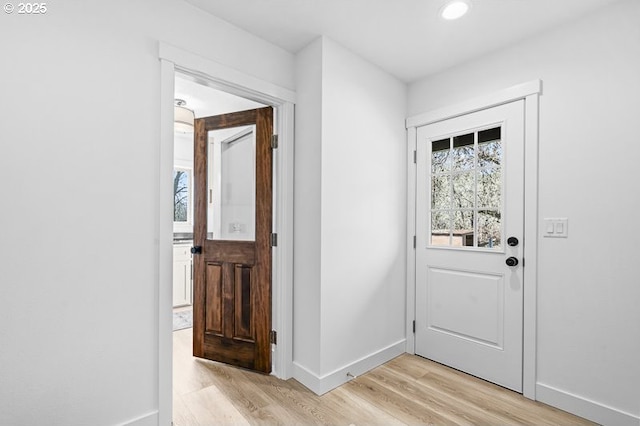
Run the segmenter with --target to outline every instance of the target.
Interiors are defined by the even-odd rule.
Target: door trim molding
[[[536,400],[537,306],[538,232],[538,150],[539,128],[539,97],[542,93],[542,80],[534,80],[455,104],[406,118],[407,138],[407,186],[408,190],[407,205],[407,236],[406,241],[407,253],[414,253],[407,257],[407,294],[406,319],[407,353],[415,353],[415,338],[412,325],[415,318],[416,290],[416,252],[413,245],[413,238],[416,233],[416,167],[413,153],[417,145],[417,127],[445,120],[522,99],[525,103],[524,136],[525,149],[524,182],[525,189],[523,259],[526,259],[526,266],[523,270],[524,279],[523,334],[523,395],[530,399]]]
[[[176,72],[187,74],[212,87],[274,107],[275,115],[274,130],[279,136],[279,146],[274,153],[274,200],[273,231],[278,233],[279,245],[272,251],[272,326],[278,333],[278,344],[272,354],[273,374],[282,379],[292,378],[293,366],[292,340],[293,302],[292,294],[293,282],[293,184],[294,116],[295,92],[160,41],[158,53],[160,64],[160,113],[161,121],[158,166],[157,232],[158,330],[158,388],[159,424],[171,424],[172,416],[172,248],[173,211],[171,204],[174,136],[173,131],[174,84]]]
[[[489,94],[470,99],[464,102],[444,107],[424,113],[412,116],[406,119],[406,128],[418,127],[452,118],[518,100],[522,99],[526,99],[531,95],[539,95],[542,91],[542,80],[535,80],[517,85]]]
[[[273,106],[285,103],[296,103],[296,93],[293,91],[244,73],[235,69],[164,42],[160,42],[158,54],[159,59],[171,62],[183,71],[188,73],[195,77],[201,76],[209,83],[218,84],[216,88]]]

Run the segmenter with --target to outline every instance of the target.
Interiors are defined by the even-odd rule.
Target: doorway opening
[[[522,393],[522,330],[523,296],[522,259],[524,183],[524,101],[520,100],[420,127],[417,131],[416,258],[416,312],[415,353]]]
[[[272,327],[277,333],[277,345],[271,345],[272,375],[282,379],[290,379],[292,372],[292,321],[293,233],[293,121],[295,92],[256,77],[161,42],[159,52],[161,84],[161,129],[158,176],[159,180],[158,193],[158,315],[159,423],[166,424],[171,423],[173,395],[172,384],[173,334],[172,330],[173,292],[172,266],[173,262],[174,182],[172,177],[174,170],[174,114],[177,78],[212,89],[224,94],[242,98],[246,107],[248,101],[272,107],[274,111],[274,131],[278,136],[278,146],[273,155],[273,229],[277,234],[277,248],[272,251]],[[192,99],[191,105],[187,102],[187,108],[197,106]],[[190,235],[181,235],[186,239]]]
[[[194,131],[193,122],[186,126],[180,121],[174,126],[173,175],[173,205],[174,217],[172,238],[173,242],[173,330],[175,331],[193,327],[193,263],[191,249],[193,245],[194,205]],[[176,115],[185,108],[196,118],[207,117],[264,107],[264,104],[214,88],[185,73],[176,73],[174,83],[174,97],[176,101]],[[211,222],[219,221],[221,215],[214,215],[211,210]],[[218,228],[222,228],[222,223],[217,223]]]
[[[488,288],[497,283],[500,276],[510,279],[519,274],[527,285],[521,288],[521,313],[517,314],[521,335],[519,346],[521,367],[514,369],[518,388],[527,398],[536,400],[536,316],[538,221],[538,129],[539,97],[542,91],[542,81],[535,80],[410,117],[406,120],[408,151],[407,253],[407,353],[431,351],[434,343],[417,337],[420,326],[447,338],[456,337],[463,345],[474,340],[489,348],[493,336],[482,335],[465,327],[470,324],[453,324],[458,318],[437,316],[441,303],[450,302],[462,309],[458,291],[472,279]],[[524,107],[518,114],[524,123],[517,137],[523,137],[522,158],[517,160],[523,182],[518,184],[523,193],[517,202],[523,210],[515,215],[523,220],[519,238],[515,235],[505,235],[512,230],[496,219],[502,215],[501,204],[484,197],[483,204],[499,206],[478,205],[477,198],[483,196],[482,189],[499,182],[488,175],[502,176],[495,164],[490,166],[484,162],[492,157],[486,153],[498,147],[504,119],[495,117],[478,123],[458,123],[458,117],[472,117],[482,111],[520,101]],[[493,257],[506,264],[505,268],[516,268],[520,262],[520,270],[507,269],[507,273],[481,276],[482,269],[472,267],[457,271],[443,264],[429,264],[442,254],[446,259],[455,256],[471,257],[475,255]],[[477,201],[457,208],[453,204],[454,185],[459,198],[468,190],[473,176],[473,190],[465,193]],[[467,293],[466,297],[476,308],[476,294]],[[454,123],[453,128],[439,129],[444,123]],[[417,347],[425,342],[429,349]],[[494,194],[505,194],[501,191],[488,191]],[[442,169],[439,160],[446,160]],[[455,166],[450,162],[458,159]]]

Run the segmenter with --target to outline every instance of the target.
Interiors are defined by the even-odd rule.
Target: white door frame
[[[524,182],[524,221],[523,264],[526,258],[526,266],[523,270],[524,278],[523,357],[523,396],[535,400],[536,366],[537,283],[538,219],[538,134],[539,98],[542,87],[542,80],[534,80],[483,96],[469,100],[465,102],[409,117],[406,121],[407,135],[407,182],[408,194],[407,201],[407,285],[407,314],[406,319],[407,353],[415,353],[415,338],[413,327],[416,310],[415,301],[416,281],[416,252],[414,246],[414,237],[416,233],[416,180],[415,153],[417,146],[417,127],[441,121],[521,99],[525,101],[524,140],[525,147]]]
[[[174,112],[174,84],[176,72],[190,75],[210,86],[274,107],[275,115],[274,127],[279,136],[279,145],[273,156],[274,166],[274,232],[278,232],[278,246],[273,250],[272,287],[272,326],[278,333],[278,342],[272,353],[273,374],[282,379],[291,378],[293,369],[292,339],[293,303],[292,293],[293,271],[293,174],[294,106],[296,98],[295,92],[170,45],[160,42],[159,51],[161,74],[160,104],[161,108],[161,129],[158,177],[158,213],[156,217],[158,229],[157,251],[158,267],[158,360],[159,374],[158,391],[159,425],[170,425],[172,420],[172,237],[173,228],[172,179],[174,144],[173,116]]]

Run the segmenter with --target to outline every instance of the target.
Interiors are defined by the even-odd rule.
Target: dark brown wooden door
[[[222,362],[266,373],[271,372],[271,243],[272,221],[272,159],[271,138],[273,130],[273,111],[271,107],[195,119],[194,185],[194,249],[200,247],[201,253],[194,253],[194,303],[193,352],[194,356]]]

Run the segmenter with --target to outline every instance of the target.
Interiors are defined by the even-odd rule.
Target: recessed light
[[[471,3],[466,0],[453,0],[444,5],[440,11],[440,15],[443,19],[448,20],[452,20],[459,19],[467,13],[471,7]]]

